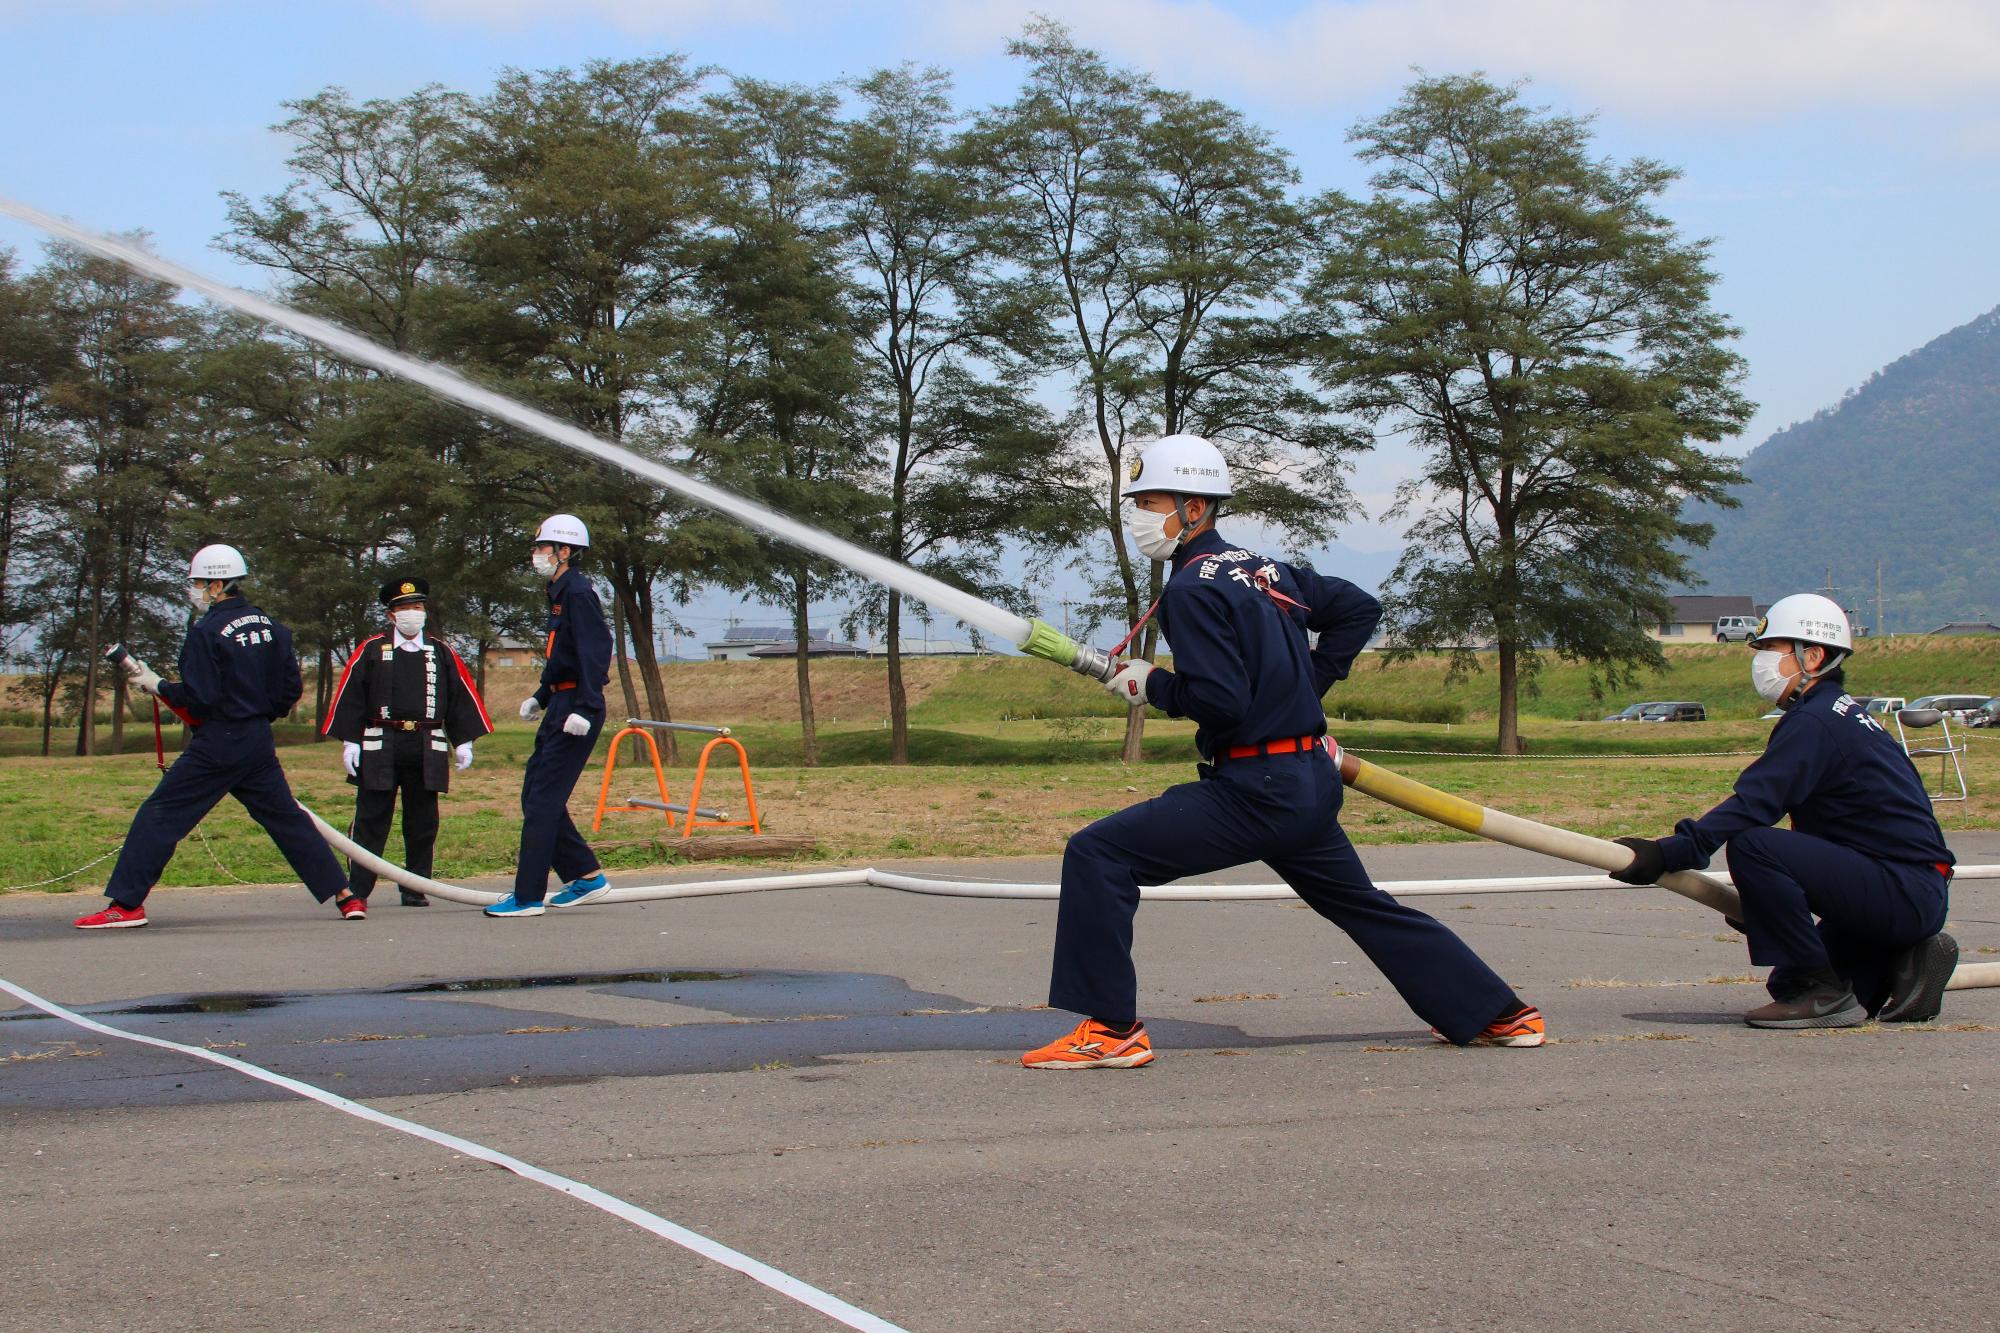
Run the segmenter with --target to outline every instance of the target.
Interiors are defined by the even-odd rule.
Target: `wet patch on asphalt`
[[[915,991],[899,978],[880,974],[689,968],[631,972],[426,981],[383,990],[168,996],[77,1009],[125,1030],[215,1050],[354,1098],[374,1098],[632,1077],[800,1068],[831,1057],[883,1052],[952,1051],[1013,1054],[1046,1041],[1073,1019],[1065,1013],[979,1005],[950,995]],[[102,1060],[20,1060],[0,1080],[0,1109],[59,1110],[285,1099],[289,1093],[175,1053],[80,1033],[73,1025],[28,1011],[0,1018],[0,1052],[31,1053],[81,1041],[104,1049]],[[566,988],[673,1006],[673,1021],[616,1023],[480,1000],[495,991],[559,993]],[[1408,1031],[1253,1037],[1225,1024],[1162,1020],[1148,1024],[1162,1045],[1184,1050],[1412,1039]],[[688,1007],[714,1014],[713,1020],[685,1018]]]

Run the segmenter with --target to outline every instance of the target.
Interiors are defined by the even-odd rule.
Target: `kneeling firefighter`
[[[1717,848],[1726,848],[1731,876],[1740,894],[1750,960],[1773,968],[1766,982],[1772,1001],[1743,1015],[1749,1026],[1785,1029],[1859,1026],[1873,1016],[1883,1021],[1919,1021],[1936,1017],[1957,958],[1957,942],[1943,932],[1955,857],[1946,843],[1924,786],[1905,750],[1844,688],[1841,665],[1854,648],[1848,619],[1837,603],[1817,594],[1795,594],[1775,602],[1750,641],[1752,683],[1759,696],[1783,710],[1762,754],[1738,777],[1733,795],[1699,818],[1683,819],[1665,839],[1617,838],[1635,853],[1632,865],[1612,877],[1634,884],[1654,883],[1665,872],[1706,867]],[[1774,827],[1789,815],[1791,829]]]
[[[459,772],[473,763],[473,742],[494,730],[468,670],[449,644],[425,633],[430,586],[425,579],[412,577],[384,583],[379,597],[391,620],[388,632],[363,639],[349,656],[329,710],[323,733],[341,739],[343,767],[358,789],[351,835],[367,851],[382,853],[401,789],[405,868],[428,878],[433,874],[440,794],[448,790],[454,758]],[[364,866],[349,865],[352,891],[365,902],[374,887],[375,875]],[[402,888],[401,901],[404,906],[429,906],[425,895]]]
[[[1142,555],[1173,568],[1153,613],[1174,651],[1173,670],[1130,661],[1105,685],[1118,699],[1197,721],[1200,778],[1100,820],[1069,838],[1063,861],[1049,1004],[1086,1016],[1070,1034],[1021,1057],[1030,1069],[1130,1068],[1153,1060],[1152,1044],[1137,1014],[1137,984],[1130,946],[1141,887],[1263,859],[1313,910],[1346,932],[1442,1040],[1463,1045],[1538,1046],[1544,1039],[1546,1022],[1444,925],[1375,887],[1337,820],[1344,791],[1327,734],[1321,695],[1347,674],[1381,618],[1378,600],[1354,585],[1238,548],[1215,530],[1216,512],[1233,491],[1226,462],[1209,440],[1176,434],[1147,445],[1130,478],[1128,532]]]
[[[271,723],[288,715],[302,695],[302,677],[289,630],[248,602],[239,588],[248,571],[241,553],[227,545],[209,545],[196,552],[191,561],[187,592],[196,614],[178,656],[180,681],[164,680],[134,656],[122,660],[135,688],[162,700],[193,727],[189,743],[138,810],[106,887],[107,908],[74,921],[80,929],[131,928],[148,924],[144,902],[180,842],[224,796],[234,796],[268,834],[317,901],[335,900],[344,919],[364,915],[337,861],[293,796],[276,754]]]

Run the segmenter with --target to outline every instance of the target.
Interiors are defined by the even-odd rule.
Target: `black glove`
[[[1664,856],[1658,841],[1628,837],[1621,837],[1613,840],[1619,845],[1629,849],[1635,854],[1632,864],[1624,870],[1608,872],[1612,879],[1631,885],[1648,885],[1656,883],[1664,872]]]

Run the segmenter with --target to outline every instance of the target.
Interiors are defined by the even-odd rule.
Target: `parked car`
[[[1969,726],[1977,728],[1993,728],[2000,727],[2000,697],[1994,697],[1987,700],[1979,709],[1972,713],[1968,721]]]
[[[1907,706],[1911,709],[1935,709],[1947,715],[1952,722],[1962,724],[1969,723],[1973,713],[1982,710],[1991,696],[1982,694],[1955,693],[1926,695],[1910,701]]]
[[[1760,617],[1735,615],[1716,618],[1713,629],[1714,637],[1718,642],[1744,642],[1755,636]]]
[[[1658,702],[1649,706],[1638,720],[1644,723],[1684,722],[1700,722],[1706,720],[1705,708],[1699,701]]]
[[[1603,722],[1637,722],[1647,710],[1656,706],[1656,701],[1646,701],[1632,704],[1616,713],[1601,718]]]
[[[1900,696],[1855,696],[1858,702],[1863,702],[1865,711],[1876,716],[1888,715],[1909,706],[1906,700]]]

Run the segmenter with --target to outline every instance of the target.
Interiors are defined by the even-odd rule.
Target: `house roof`
[[[1710,622],[1722,616],[1741,615],[1745,616],[1757,614],[1753,598],[1747,595],[1689,595],[1672,597],[1673,623],[1695,623]]]
[[[1951,621],[1930,632],[1936,635],[1955,635],[2000,634],[2000,626],[1986,621]]]
[[[866,651],[855,644],[811,637],[807,643],[808,656],[861,656]],[[748,655],[754,658],[772,658],[793,656],[796,650],[796,640],[788,638],[784,642],[764,644],[750,650]]]
[[[722,638],[713,642],[722,643],[782,643],[790,646],[795,640],[795,631],[791,625],[767,626],[735,625],[727,628]],[[827,631],[822,627],[817,628],[809,627],[808,638],[812,640],[822,640],[827,638]]]

